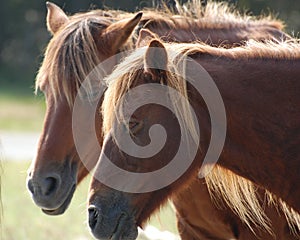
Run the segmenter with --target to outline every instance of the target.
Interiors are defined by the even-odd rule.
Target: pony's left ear
[[[147,29],[141,29],[139,33],[139,35],[136,43],[136,47],[138,48],[140,47],[147,46],[151,40],[158,39],[159,37],[155,34],[149,30]]]
[[[49,2],[46,2],[47,10],[48,10],[47,15],[47,20],[46,18],[48,31],[54,34],[58,31],[59,28],[69,20],[68,17],[62,9],[53,3]]]
[[[145,74],[150,74],[152,78],[154,81],[158,79],[159,79],[161,74],[166,72],[168,68],[168,57],[167,52],[163,44],[159,40],[155,39],[150,42],[150,43],[146,51],[145,57],[144,60],[144,64]]]
[[[104,33],[101,34],[101,40],[105,40],[104,45],[107,41],[107,46],[109,46],[110,50],[115,51],[119,50],[125,43],[130,36],[142,17],[143,13],[139,11],[133,18],[119,21],[114,23],[107,27],[107,28]]]

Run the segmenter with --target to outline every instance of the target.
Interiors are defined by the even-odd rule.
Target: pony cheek
[[[155,195],[155,192],[148,192],[150,193],[146,193],[132,194],[129,198],[129,205],[131,210],[132,208],[132,216],[133,214],[136,222],[136,225],[142,228],[143,228],[151,214],[156,208],[157,204]],[[150,201],[151,198],[154,201]]]
[[[78,184],[89,174],[89,170],[88,170],[83,166],[82,166],[78,169],[77,178],[77,184]]]

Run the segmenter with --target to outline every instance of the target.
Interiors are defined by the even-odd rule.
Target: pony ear
[[[142,47],[148,45],[150,41],[154,39],[158,39],[158,36],[149,30],[147,29],[141,29],[139,33],[138,40],[137,38],[136,46],[137,48]]]
[[[156,39],[151,41],[146,51],[145,57],[144,60],[144,69],[145,69],[144,73],[146,74],[150,74],[152,79],[153,80],[155,81],[161,78],[159,75],[167,71],[168,57],[167,52],[164,46],[159,40]]]
[[[68,18],[64,11],[59,7],[53,3],[50,2],[46,2],[47,10],[48,10],[47,15],[47,25],[48,31],[52,33],[53,34],[55,34],[62,25],[68,21]]]
[[[108,26],[104,33],[102,33],[102,39],[103,37],[108,44],[106,46],[110,46],[111,50],[116,50],[120,49],[121,46],[125,44],[125,43],[132,33],[134,29],[139,22],[142,17],[143,13],[139,11],[133,18],[124,20],[121,20]]]

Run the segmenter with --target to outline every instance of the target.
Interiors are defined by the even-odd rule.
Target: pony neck
[[[235,60],[227,57],[201,56],[195,58],[212,77],[219,90],[225,104],[227,123],[227,129],[225,145],[219,159],[218,164],[264,187],[282,198],[291,206],[299,211],[300,207],[299,201],[300,193],[296,191],[300,186],[300,175],[296,173],[299,159],[297,141],[299,144],[300,138],[299,131],[300,127],[299,123],[300,115],[299,107],[300,99],[299,91],[300,85],[298,78],[300,74],[300,60],[244,58]],[[202,147],[207,148],[211,131],[209,114],[203,100],[193,88],[189,87],[189,97],[199,119],[202,138]],[[202,154],[197,160],[201,162],[203,158]]]

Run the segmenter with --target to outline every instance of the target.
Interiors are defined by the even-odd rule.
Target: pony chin
[[[110,239],[114,240],[122,239],[135,240],[138,235],[138,228],[136,222],[135,216],[131,209],[126,197],[124,199],[123,192],[112,192],[104,196],[98,196],[102,194],[101,193],[93,198],[93,195],[91,198],[88,209],[88,216],[90,229],[95,238],[100,239]]]
[[[95,238],[100,239],[105,239],[118,240],[120,239],[133,240],[137,239],[138,234],[138,230],[136,224],[135,224],[133,219],[126,216],[122,217],[122,215],[118,220],[113,231],[110,231],[103,228],[98,225],[96,225],[94,229],[90,230]]]
[[[76,189],[76,184],[71,188],[70,192],[64,202],[58,208],[54,209],[44,209],[42,208],[43,213],[47,214],[48,215],[62,215],[67,209],[70,204],[74,193]]]

